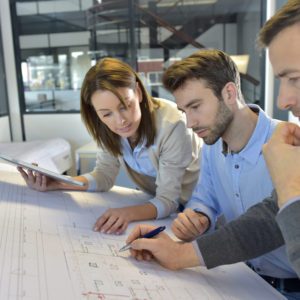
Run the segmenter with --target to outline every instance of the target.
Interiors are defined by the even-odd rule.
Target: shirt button
[[[237,193],[234,195],[237,197],[239,197],[239,194]]]
[[[236,163],[235,168],[238,169],[239,167],[238,163],[237,165]]]

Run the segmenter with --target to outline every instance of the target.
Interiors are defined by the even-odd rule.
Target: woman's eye
[[[195,105],[190,107],[192,108],[190,109],[197,110],[199,107],[199,105]]]
[[[112,113],[107,113],[101,116],[103,117],[106,118],[104,117],[109,117],[111,114]]]

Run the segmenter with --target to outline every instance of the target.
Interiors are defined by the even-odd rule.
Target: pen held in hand
[[[142,236],[139,238],[151,238],[155,236],[161,232],[166,229],[166,226],[161,226],[159,227],[158,227]],[[122,247],[119,251],[120,252],[122,252],[130,249],[131,247],[131,243],[128,244]]]

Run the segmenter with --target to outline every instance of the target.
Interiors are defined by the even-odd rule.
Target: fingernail
[[[94,226],[93,230],[96,231],[98,231],[98,227],[96,226]]]

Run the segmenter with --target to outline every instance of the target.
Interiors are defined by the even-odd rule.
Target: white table
[[[268,300],[285,299],[279,293],[266,283],[243,263],[216,268],[209,271],[204,268],[195,268],[179,271],[168,271],[154,262],[138,262],[129,257],[128,252],[119,253],[118,249],[125,244],[126,235],[116,236],[93,232],[91,229],[96,219],[109,207],[118,207],[135,203],[142,203],[148,200],[148,196],[138,191],[117,187],[108,193],[66,192],[58,191],[43,193],[28,189],[18,173],[1,170],[0,177],[0,299],[45,299],[49,300],[72,299],[106,299],[110,300],[123,299],[204,299],[222,300],[231,299],[241,299],[245,300],[260,299]],[[152,222],[157,225],[170,225],[171,218]]]

